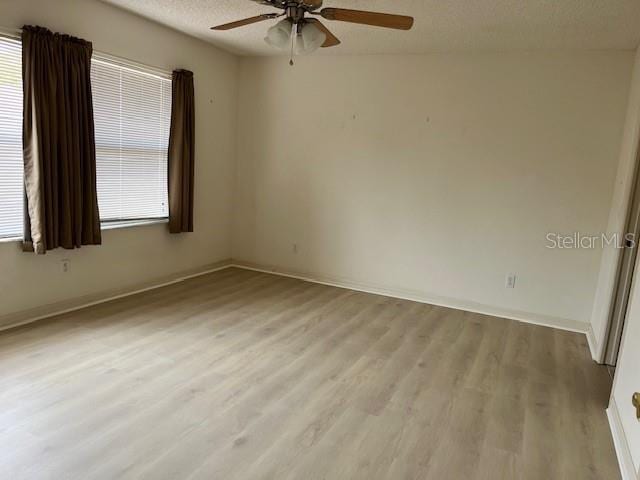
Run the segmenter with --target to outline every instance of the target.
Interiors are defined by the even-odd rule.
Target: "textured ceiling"
[[[406,32],[328,21],[323,21],[343,42],[339,46],[322,50],[323,54],[419,53],[447,51],[476,51],[562,49],[634,49],[640,44],[640,0],[325,0],[324,6],[371,10],[415,16],[416,22],[413,30]],[[207,41],[233,53],[248,55],[268,55],[279,54],[263,43],[266,30],[277,21],[272,20],[224,32],[211,32],[210,26],[278,10],[246,0],[103,0]]]

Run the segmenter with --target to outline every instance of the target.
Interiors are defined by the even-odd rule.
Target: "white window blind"
[[[167,76],[153,74],[106,60],[93,58],[92,63],[92,87],[95,129],[97,172],[97,186],[100,215],[102,223],[132,220],[164,218],[168,217],[167,172],[167,156],[171,109],[171,79]]]
[[[22,140],[22,112],[23,108],[21,43],[16,40],[0,37],[0,238],[19,237],[23,236],[23,214],[24,202]]]

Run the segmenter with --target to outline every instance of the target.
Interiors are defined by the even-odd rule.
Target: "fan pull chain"
[[[297,25],[294,23],[292,23],[291,41],[290,62],[289,61],[290,66],[294,66],[294,59],[293,61],[294,54],[294,50],[297,33]]]

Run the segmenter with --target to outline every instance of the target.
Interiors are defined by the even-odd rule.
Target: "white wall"
[[[552,250],[545,248],[547,232],[598,234],[607,227],[634,52],[447,54],[420,56],[301,57],[292,69],[284,59],[242,59],[240,69],[237,184],[233,236],[233,259],[322,278],[384,289],[453,305],[586,330],[590,318],[602,250]],[[518,273],[516,289],[505,289],[505,273]]]
[[[640,132],[640,48],[636,55],[622,142],[614,191],[608,221],[607,232],[620,234],[624,233],[627,212],[632,185]],[[603,251],[591,322],[593,337],[594,360],[602,360],[606,346],[606,337],[610,310],[618,265],[620,250],[611,246]]]
[[[551,251],[544,248],[547,231],[599,232],[606,224],[613,177],[633,55],[623,52],[334,57],[300,58],[293,69],[282,59],[243,59],[238,97],[238,59],[209,45],[96,0],[6,0],[0,3],[0,29],[14,29],[30,22],[92,40],[95,49],[170,70],[179,66],[195,71],[197,115],[196,233],[172,236],[160,225],[103,232],[104,245],[72,251],[56,250],[42,257],[22,253],[17,243],[0,243],[0,320],[37,307],[143,283],[230,257],[293,271],[393,289],[451,303],[522,315],[572,321],[581,327],[591,315],[591,305],[600,258],[600,251]],[[504,289],[504,274],[518,273],[517,289]],[[62,275],[60,259],[71,259],[71,272]],[[231,245],[232,207],[235,220]],[[234,173],[237,190],[233,204]]]
[[[0,243],[0,318],[10,319],[14,313],[41,306],[139,284],[180,272],[207,265],[230,256],[231,203],[234,173],[238,59],[210,45],[95,0],[3,0],[0,4],[0,29],[14,29],[26,24],[36,24],[93,41],[94,49],[165,69],[188,68],[194,72],[196,97],[196,152],[195,233],[169,236],[166,224],[127,229],[103,231],[103,246],[87,247],[74,251],[55,250],[43,256],[22,253],[16,243]],[[60,263],[61,258],[71,259],[71,271],[63,275]]]

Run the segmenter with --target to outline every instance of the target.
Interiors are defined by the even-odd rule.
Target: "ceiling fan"
[[[268,13],[212,27],[211,30],[224,31],[268,20],[285,17],[282,21],[269,29],[265,40],[268,45],[284,50],[291,46],[291,53],[293,58],[293,52],[306,54],[311,53],[321,47],[333,47],[341,43],[324,24],[317,19],[308,17],[307,15],[319,16],[327,20],[347,22],[372,26],[403,30],[408,30],[412,28],[414,21],[413,17],[374,12],[336,8],[321,8],[324,0],[251,0],[257,3],[274,7],[283,11],[283,13]],[[289,63],[293,66],[293,59]]]

